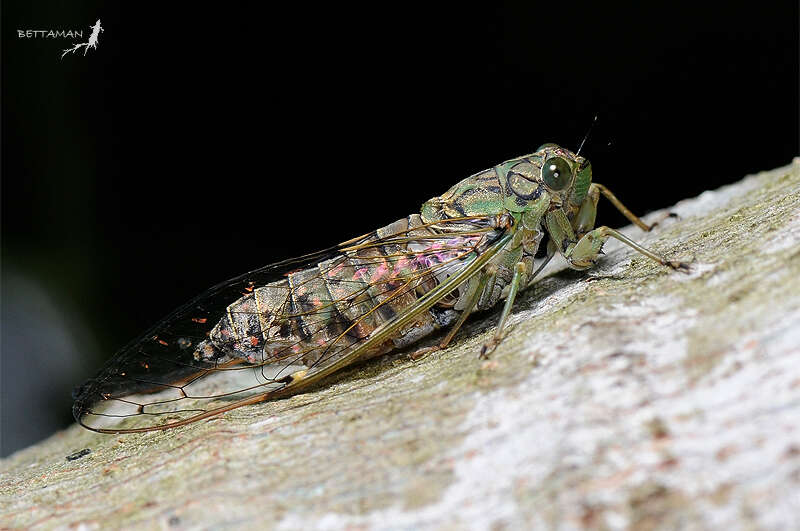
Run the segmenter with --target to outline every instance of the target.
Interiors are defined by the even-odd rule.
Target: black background
[[[117,348],[178,305],[218,281],[274,261],[324,247],[378,227],[417,210],[422,202],[476,171],[553,141],[576,150],[596,114],[599,119],[583,151],[593,162],[595,180],[608,186],[636,212],[643,213],[737,180],[748,173],[787,164],[798,152],[798,15],[796,2],[637,4],[521,2],[477,10],[399,4],[390,8],[301,5],[211,7],[199,3],[3,2],[2,66],[3,454],[69,424],[69,388],[94,372]],[[72,40],[18,39],[16,29],[84,29],[84,41],[97,17],[105,27],[96,50],[59,57]],[[602,205],[598,222],[615,226],[625,222],[607,203]],[[72,342],[70,350],[53,340],[60,332]]]

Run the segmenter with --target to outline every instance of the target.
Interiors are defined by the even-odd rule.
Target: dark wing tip
[[[86,381],[72,390],[72,397],[73,401],[72,412],[75,419],[79,424],[84,425],[82,421],[86,414],[91,413],[91,406],[97,402],[101,397],[101,393],[97,390],[98,382],[94,377]]]

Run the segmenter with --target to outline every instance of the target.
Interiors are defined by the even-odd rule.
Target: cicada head
[[[551,202],[559,206],[569,203],[579,205],[586,196],[591,180],[591,164],[585,158],[555,144],[544,144],[531,154],[505,163],[501,166],[505,174],[506,195],[522,210],[532,201],[537,200],[546,190]]]

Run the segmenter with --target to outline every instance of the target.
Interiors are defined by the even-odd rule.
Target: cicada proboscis
[[[439,329],[451,328],[439,345],[445,346],[471,312],[487,309],[506,298],[494,339],[484,346],[483,355],[499,341],[517,293],[531,282],[541,268],[534,270],[534,256],[546,232],[549,236],[547,261],[558,252],[574,270],[594,266],[607,238],[615,238],[663,265],[685,270],[685,263],[665,259],[607,226],[594,227],[599,195],[605,196],[631,221],[646,231],[651,228],[630,212],[606,187],[593,182],[590,161],[555,144],[545,144],[533,153],[503,163],[462,180],[440,196],[423,203],[420,212],[326,250],[260,268],[216,286],[186,304],[118,352],[97,375],[75,390],[74,416],[82,426],[103,433],[139,432],[180,426],[245,405],[295,394],[346,366],[411,344]]]

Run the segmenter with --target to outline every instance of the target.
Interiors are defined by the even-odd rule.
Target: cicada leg
[[[674,260],[668,260],[656,253],[640,245],[615,229],[606,226],[602,226],[585,234],[570,251],[563,255],[568,260],[571,266],[577,269],[585,269],[595,264],[602,247],[609,237],[613,237],[631,247],[640,253],[665,266],[684,272],[689,272],[689,265],[685,262]]]
[[[603,246],[609,237],[613,237],[646,256],[663,265],[686,272],[689,268],[686,263],[674,260],[667,260],[656,253],[638,244],[618,231],[606,226],[594,228],[598,200],[600,192],[609,199],[626,218],[647,232],[652,228],[632,213],[605,187],[596,183],[591,185],[588,193],[571,224],[563,210],[557,209],[546,213],[545,224],[553,242],[560,242],[559,251],[574,269],[587,269],[595,264]]]
[[[487,283],[487,280],[490,275],[483,271],[479,281],[471,293],[466,306],[462,311],[458,319],[438,345],[421,348],[410,354],[409,357],[415,361],[424,357],[431,353],[445,348],[450,342],[476,306]]]
[[[577,238],[581,238],[586,233],[594,227],[598,201],[600,193],[605,197],[632,223],[646,232],[650,231],[666,218],[678,216],[670,211],[666,213],[650,225],[646,224],[643,220],[631,212],[608,188],[601,184],[597,183],[592,183],[589,189],[586,197],[580,207],[578,214],[573,220],[573,224]]]
[[[590,187],[587,195],[587,199],[600,193],[608,199],[629,221],[645,231],[649,231],[657,224],[648,225],[642,220],[628,209],[609,189],[603,185],[598,183],[593,183]],[[595,211],[597,207],[597,199],[594,199],[591,203]],[[592,221],[592,226],[595,224]]]
[[[505,326],[515,299],[519,291],[520,287],[526,286],[528,282],[529,266],[526,262],[521,261],[515,265],[513,277],[509,286],[509,291],[494,335],[491,340],[484,344],[481,349],[479,356],[482,359],[487,359],[489,354],[497,347],[504,337]]]

